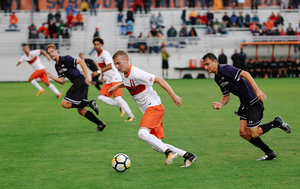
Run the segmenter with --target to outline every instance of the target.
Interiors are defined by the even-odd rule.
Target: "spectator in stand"
[[[136,49],[137,48],[137,44],[135,42],[135,35],[134,37],[133,33],[128,33],[129,43],[128,41],[127,47],[128,51],[132,51],[129,49]],[[134,50],[133,50],[134,52],[136,51]]]
[[[255,60],[249,59],[246,65],[246,71],[249,72],[252,77],[255,78],[257,77],[256,74],[257,76],[256,71],[256,64]]]
[[[277,18],[277,19],[275,23],[274,22],[275,27],[279,27],[284,25],[284,20],[280,13],[278,11]]]
[[[179,0],[174,0],[174,5],[176,8],[180,8],[180,5],[181,1]]]
[[[155,27],[156,27],[157,23],[156,24],[157,20],[155,16],[155,14],[151,14],[153,15],[150,17],[150,28]]]
[[[287,34],[287,35],[291,35],[292,34],[288,34],[288,30],[290,33],[292,30],[293,34],[292,35],[294,35],[294,31],[292,27],[292,24],[290,22],[286,30]],[[290,29],[290,30],[289,31],[289,29]]]
[[[214,15],[208,7],[207,14],[206,13],[207,17],[207,22],[208,22],[212,23],[210,24],[213,25],[214,17]]]
[[[261,35],[261,36],[265,36],[269,35],[269,33],[267,29],[266,28],[267,27],[262,28]]]
[[[146,15],[149,11],[150,13],[150,0],[143,0],[143,4],[145,13]]]
[[[57,35],[58,31],[58,29],[54,22],[55,21],[50,21],[50,23],[48,27],[49,34],[50,38],[53,38],[54,35]]]
[[[97,0],[90,0],[90,14],[92,17],[93,11],[95,16],[97,15],[97,5],[96,4]],[[123,9],[123,6],[122,7]]]
[[[249,27],[250,31],[254,31],[257,27],[256,23],[253,21],[252,22]]]
[[[95,29],[95,34],[94,32],[93,38],[98,37],[100,36],[99,29],[97,26]],[[95,50],[94,46],[89,54],[90,55],[92,55]]]
[[[189,7],[191,8],[195,8],[195,0],[188,0]]]
[[[251,23],[251,18],[249,14],[247,12],[245,18],[245,24],[244,22],[245,27],[249,27]]]
[[[157,31],[155,27],[152,27],[149,33],[148,37],[160,37],[160,33]]]
[[[10,22],[9,29],[10,27],[10,30],[13,25],[15,29],[17,28],[18,18],[15,13],[16,12],[12,12],[11,16],[10,17]]]
[[[238,18],[235,14],[235,12],[233,12],[231,17],[230,18],[230,23],[231,27],[238,27],[238,23],[236,22],[238,22]]]
[[[221,54],[219,55],[218,60],[219,64],[227,64],[227,57],[224,53],[223,49],[221,49]]]
[[[219,29],[219,33],[224,34],[226,34],[227,33],[226,28],[226,23],[223,21],[220,28]]]
[[[38,32],[36,28],[36,26],[35,26],[33,21],[31,21],[31,25],[28,27],[29,31],[28,40],[29,38],[29,47],[31,50],[35,50],[36,48],[36,44],[38,37]]]
[[[45,23],[43,23],[41,27],[38,29],[38,33],[43,33],[45,38],[48,38],[49,36],[49,31],[47,27],[46,28]]]
[[[286,36],[287,34],[287,32],[283,30],[285,29],[282,27],[281,28],[280,35],[282,36]]]
[[[300,52],[300,45],[299,44],[295,44],[297,45],[294,45],[294,50],[296,54],[297,50],[299,50]],[[299,29],[297,26],[295,29],[294,35],[299,36],[300,34]]]
[[[199,25],[201,24],[201,19],[202,17],[200,12],[199,11],[196,17],[196,24],[200,24]]]
[[[53,21],[54,17],[53,13],[52,15],[52,10],[50,9],[48,14],[47,17],[47,21],[49,25],[50,21]]]
[[[185,25],[183,25],[179,33],[179,37],[184,37],[188,36],[188,33]]]
[[[127,13],[127,17],[125,21],[126,21],[126,24],[130,19],[134,24],[134,14],[131,7],[129,7]]]
[[[61,14],[58,8],[56,11],[56,14],[54,15],[55,21],[56,23],[60,23],[61,19]]]
[[[155,8],[159,8],[160,6],[160,0],[155,0]]]
[[[243,48],[241,48],[240,53],[240,68],[243,70],[247,69],[246,68],[246,62],[247,56],[245,52],[243,52]]]
[[[272,30],[274,26],[274,23],[269,17],[268,22],[265,22],[265,25],[268,31],[271,31]]]
[[[130,19],[129,21],[127,21],[126,31],[126,35],[129,35],[134,32],[134,28],[133,23]]]
[[[186,12],[187,8],[185,6],[184,9],[182,11],[181,17],[183,24],[182,22],[183,25],[187,24],[186,19]]]
[[[123,15],[122,11],[120,11],[117,18],[118,22],[118,23],[122,23],[123,21]]]
[[[222,18],[222,22],[223,20],[226,24],[226,27],[231,27],[230,20],[229,16],[228,16],[227,12],[225,12],[223,17]]]
[[[143,35],[143,32],[140,32],[140,35],[138,36],[139,42],[138,41],[138,46],[140,50],[139,53],[142,54],[144,53],[147,54],[147,46],[146,39]]]
[[[295,35],[295,33],[292,28],[288,27],[290,28],[287,28],[287,33],[286,31],[287,35]]]
[[[288,9],[289,1],[290,0],[283,0],[279,1],[281,2],[281,9]]]
[[[116,0],[119,13],[120,12],[124,11],[123,10],[124,4],[124,0]]]
[[[201,18],[201,24],[206,25],[208,20],[207,17],[206,13],[205,15],[204,13]]]
[[[281,35],[279,29],[275,29],[274,34],[272,35],[279,36]]]
[[[150,32],[149,33],[148,37],[151,38],[159,38],[161,36],[160,31],[159,33],[155,27],[152,27]],[[151,52],[153,51],[157,53],[158,53],[160,49],[159,50],[159,46],[158,46],[151,40],[150,39],[149,50],[149,54],[153,53]]]
[[[67,23],[71,26],[73,27],[74,25],[74,17],[71,10],[68,12],[68,14],[66,18],[67,21],[65,22]]]
[[[190,37],[197,37],[197,33],[194,27],[191,27],[188,35]]]
[[[157,30],[160,34],[160,36],[164,36],[163,31],[163,29],[160,25],[157,29]]]
[[[7,10],[8,8],[9,13],[13,12],[11,10],[12,4],[12,0],[1,0],[1,7],[3,11],[4,9],[5,15],[6,17]]]
[[[252,21],[254,21],[256,23],[260,21],[259,16],[258,18],[257,14],[254,14],[254,15],[251,20]]]
[[[217,18],[216,18],[215,22],[213,23],[213,27],[214,29],[216,25],[219,29],[221,27],[221,23],[219,22]]]
[[[79,10],[78,13],[75,17],[74,19],[75,23],[75,27],[74,30],[76,30],[78,25],[81,25],[82,26],[82,30],[84,30],[84,17],[80,12]]]
[[[171,7],[170,6],[170,0],[165,0],[166,9],[167,8]]]
[[[244,18],[241,11],[240,13],[239,11],[239,17],[238,15],[237,23],[238,27],[244,27]]]
[[[192,10],[189,15],[189,18],[191,25],[195,25],[196,23],[196,18],[197,16],[195,10]]]
[[[256,23],[256,26],[260,29],[262,29],[262,26],[258,20]]]
[[[156,25],[157,28],[160,27],[164,28],[165,26],[164,18],[161,14],[160,11],[158,15],[158,16],[156,20],[158,21],[156,21],[157,27]]]
[[[269,67],[270,67],[269,65],[271,61],[272,60],[270,60],[265,57],[264,56],[261,62],[261,77],[266,79],[270,77],[270,71]]]
[[[236,9],[238,6],[238,0],[232,0],[232,3],[233,7],[231,8]]]
[[[269,18],[274,24],[277,20],[277,16],[273,13],[275,12],[272,12]]]
[[[293,9],[299,9],[299,0],[293,0],[292,3],[293,5]]]
[[[257,13],[258,5],[258,0],[251,0],[251,9],[253,13],[254,11],[253,10],[255,9]]]
[[[139,8],[140,14],[142,14],[142,4],[143,0],[134,0],[135,10],[135,15],[137,12]]]
[[[80,9],[82,12],[87,12],[89,9],[89,5],[87,1],[88,0],[84,0],[81,2]]]
[[[167,37],[177,37],[177,32],[176,29],[172,26],[174,25],[171,25],[167,32]]]
[[[66,23],[63,29],[63,38],[67,47],[67,49],[69,48],[70,44],[70,38],[72,34],[72,29],[71,25],[70,25],[67,23]]]
[[[65,26],[65,24],[63,20],[61,20],[59,25],[58,28],[58,35],[64,36],[63,35],[63,29]],[[48,32],[49,34],[49,31]]]
[[[233,62],[233,66],[237,68],[240,68],[241,70],[241,60],[240,55],[237,50],[235,50],[233,56],[232,54],[231,59]]]
[[[76,15],[77,13],[76,9],[74,7],[70,1],[68,5],[66,8],[66,15],[70,14],[69,13],[69,11],[71,11],[72,15]]]
[[[213,34],[214,32],[210,24],[210,22],[208,22],[207,25],[206,30],[206,34]]]

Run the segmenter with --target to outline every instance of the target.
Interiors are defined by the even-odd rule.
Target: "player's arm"
[[[91,76],[92,74],[92,77],[94,77],[100,74],[101,73],[101,69],[98,64],[94,61],[94,63],[98,70],[93,72],[92,72]]]
[[[118,88],[124,88],[125,87],[124,83],[119,83],[121,84],[118,84],[112,87],[108,90],[108,94],[111,95],[116,91],[117,91]]]
[[[51,60],[48,55],[44,50],[40,49],[40,53],[44,55],[48,60],[49,62]]]
[[[112,69],[112,63],[109,63],[111,64],[107,64],[103,69],[102,67],[101,72],[104,72],[109,70]]]
[[[230,92],[228,95],[224,96],[222,96],[222,98],[220,102],[213,102],[213,109],[217,109],[217,110],[221,109],[221,107],[225,105],[229,102],[231,97]]]
[[[155,75],[154,83],[158,83],[166,92],[167,90],[167,92],[173,100],[175,104],[176,104],[180,107],[182,103],[182,98],[176,95],[170,86],[163,78],[156,76]]]
[[[54,76],[48,71],[46,71],[46,73],[47,77],[48,77],[61,84],[65,84],[65,78],[64,77],[58,78]]]
[[[83,62],[85,61],[81,59],[77,59],[77,63],[80,64],[81,67],[85,76],[85,81],[89,86],[91,82],[91,81],[88,75],[88,70],[85,62]]]
[[[20,61],[15,65],[18,66],[23,62]]]
[[[240,77],[242,77],[251,85],[255,92],[257,97],[258,97],[258,99],[263,101],[264,103],[264,100],[267,100],[267,97],[258,87],[252,76],[247,72],[246,71],[242,71],[240,75]]]

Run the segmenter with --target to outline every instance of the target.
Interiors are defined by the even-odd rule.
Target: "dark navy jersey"
[[[94,65],[94,61],[92,59],[88,59],[88,58],[84,60],[88,68],[92,71],[93,71],[93,72],[98,70],[95,64]]]
[[[242,70],[234,67],[230,65],[218,65],[218,75],[215,75],[215,82],[219,85],[222,92],[223,96],[227,96],[231,93],[239,97],[241,104],[241,106],[248,106],[252,105],[258,101],[258,99],[252,87],[245,79],[240,77],[240,75],[242,72]]]
[[[60,56],[59,58],[59,62],[55,64],[55,68],[58,74],[58,78],[65,77],[67,77],[73,84],[74,78],[75,78],[78,76],[83,75],[78,69],[76,66],[77,66],[77,59],[72,57],[68,55],[66,56]]]

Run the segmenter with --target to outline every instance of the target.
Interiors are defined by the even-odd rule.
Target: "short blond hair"
[[[114,59],[118,57],[119,56],[123,56],[125,58],[129,58],[129,57],[128,53],[124,50],[121,49],[121,50],[116,51],[113,56],[112,58]]]

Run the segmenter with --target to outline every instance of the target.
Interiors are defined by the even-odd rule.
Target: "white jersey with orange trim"
[[[36,70],[40,70],[46,68],[42,64],[39,57],[40,53],[40,50],[32,50],[34,51],[30,51],[28,56],[25,54],[21,57],[19,61],[21,62],[26,61]]]
[[[109,52],[105,50],[102,49],[101,53],[96,55],[95,56],[95,61],[99,66],[101,69],[110,64],[111,64],[112,68],[111,69],[106,71],[101,74],[103,74],[103,78],[105,81],[105,83],[109,84],[113,82],[121,82],[122,80],[120,74],[116,68],[114,64],[111,56]]]
[[[156,92],[152,87],[154,83],[155,77],[155,75],[146,72],[138,68],[131,65],[129,73],[126,75],[123,73],[121,73],[122,78],[125,86],[128,90],[132,96],[133,100],[137,103],[140,109],[143,113],[145,113],[148,107],[160,105],[161,104],[161,100],[157,93]]]

